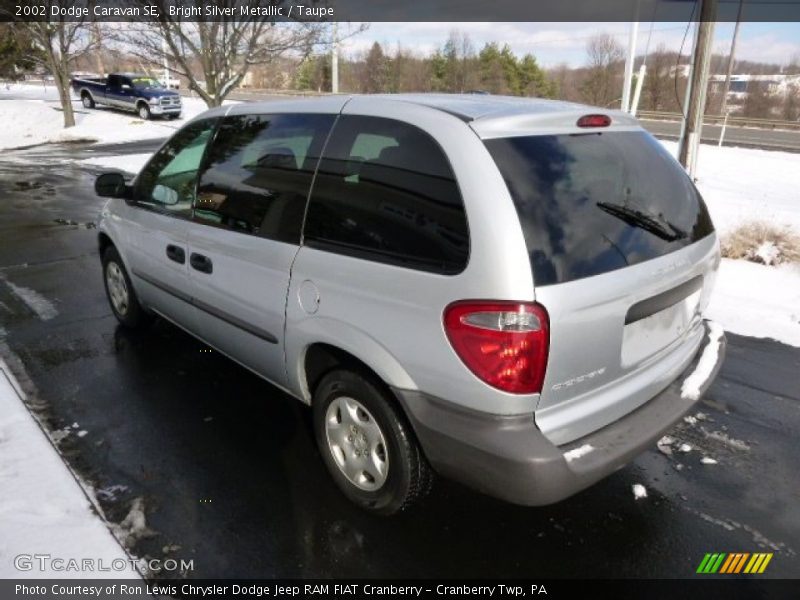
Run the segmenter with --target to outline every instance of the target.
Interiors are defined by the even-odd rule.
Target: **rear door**
[[[137,292],[145,304],[187,329],[194,330],[194,311],[191,305],[191,288],[188,271],[187,229],[191,213],[198,171],[203,154],[216,126],[217,118],[200,120],[188,125],[175,134],[151,159],[137,178],[134,187],[134,203],[126,208],[126,238],[124,245]]]
[[[289,114],[259,115],[243,114],[224,118],[201,173],[188,240],[188,263],[201,334],[209,343],[247,367],[280,386],[285,386],[284,329],[286,300],[292,263],[299,247],[301,228],[312,177],[335,116],[330,114]]]
[[[537,425],[556,443],[567,443],[618,419],[659,393],[678,375],[696,351],[702,336],[701,313],[707,302],[719,258],[713,227],[703,200],[681,167],[654,138],[642,130],[629,130],[509,137],[484,141],[505,179],[520,218],[534,279],[536,300],[549,311],[551,339],[547,373],[536,414]]]

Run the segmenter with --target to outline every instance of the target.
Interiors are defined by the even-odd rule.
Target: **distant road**
[[[726,129],[724,141],[724,146],[741,146],[773,150],[780,150],[792,152],[800,152],[800,131],[776,130],[747,127],[733,127],[729,125]],[[642,125],[656,137],[677,140],[680,134],[681,126],[680,122],[640,119]],[[716,143],[719,139],[721,126],[715,125],[704,125],[702,132],[702,141],[708,143]]]

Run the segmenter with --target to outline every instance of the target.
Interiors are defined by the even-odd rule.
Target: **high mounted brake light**
[[[465,365],[479,378],[486,383],[505,392],[520,394],[541,393],[548,357],[549,339],[548,315],[543,306],[532,303],[489,301],[465,301],[454,303],[447,307],[444,314],[445,331],[452,346]]]
[[[577,126],[582,128],[603,127],[608,127],[611,123],[611,119],[609,116],[600,114],[591,114],[589,115],[585,115],[579,118],[577,122]]]

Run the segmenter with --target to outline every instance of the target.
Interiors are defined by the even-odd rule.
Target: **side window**
[[[193,219],[197,222],[281,241],[298,244],[311,181],[323,146],[335,117],[331,115],[287,114],[283,115],[244,115],[225,118],[210,149],[200,177]]]
[[[325,250],[434,272],[457,273],[466,267],[469,251],[468,227],[462,199],[452,170],[441,148],[428,134],[413,126],[394,120],[373,117],[343,116],[337,123],[320,164],[310,202],[304,232],[305,243]]]
[[[162,149],[157,152],[144,169],[137,180],[135,194],[136,203],[186,218],[190,217],[198,171],[207,145],[213,133],[217,119],[205,119],[186,126],[173,136]]]

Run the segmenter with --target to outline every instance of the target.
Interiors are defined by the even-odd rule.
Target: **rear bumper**
[[[654,443],[697,403],[713,381],[724,359],[726,340],[720,327],[705,321],[705,335],[696,356],[680,376],[662,392],[628,415],[581,439],[564,446],[553,445],[536,426],[532,415],[499,416],[467,410],[416,391],[394,389],[410,418],[418,438],[430,462],[438,472],[487,494],[513,503],[534,506],[557,502],[589,486],[620,468]]]

